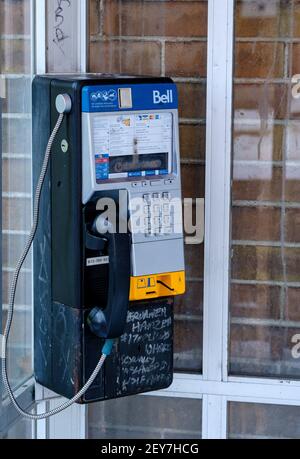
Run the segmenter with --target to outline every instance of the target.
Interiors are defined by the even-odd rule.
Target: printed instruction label
[[[87,267],[101,265],[109,264],[109,256],[102,256],[104,257],[100,257],[90,258],[86,260],[86,265]]]

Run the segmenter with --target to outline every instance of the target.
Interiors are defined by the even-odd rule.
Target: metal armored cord
[[[40,420],[48,418],[64,410],[80,399],[92,384],[100,371],[105,361],[107,355],[103,354],[100,359],[95,369],[89,379],[79,392],[71,399],[51,411],[37,415],[32,414],[25,411],[20,407],[14,396],[13,391],[9,383],[7,367],[7,344],[9,337],[13,319],[15,299],[17,285],[20,273],[25,260],[29,252],[35,237],[38,228],[40,204],[42,189],[45,179],[51,155],[51,151],[54,140],[61,125],[64,118],[64,113],[60,113],[57,122],[49,139],[46,149],[40,176],[38,181],[34,199],[33,212],[33,221],[30,233],[23,252],[16,266],[10,288],[8,314],[3,337],[2,362],[2,372],[3,382],[12,403],[18,412],[23,416],[32,420]]]

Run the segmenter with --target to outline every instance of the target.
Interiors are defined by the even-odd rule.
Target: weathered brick
[[[203,279],[204,271],[204,244],[199,245],[189,245],[185,244],[185,261],[186,267],[185,265],[187,279],[192,278],[196,278]]]
[[[165,46],[165,69],[166,75],[174,76],[197,77],[206,77],[207,69],[206,70],[207,58],[206,52],[207,48],[207,42],[192,42],[167,42]]]
[[[282,160],[283,153],[284,127],[280,125],[276,125],[269,123],[266,127],[258,120],[256,125],[240,122],[236,122],[234,126],[233,138],[234,140],[234,159],[251,160],[278,161]]]
[[[233,199],[238,200],[259,200],[276,201],[281,200],[282,184],[282,171],[280,167],[272,167],[272,165],[259,165],[257,164],[253,165],[238,163],[240,164],[234,164],[233,177]]]
[[[277,439],[298,439],[300,435],[300,408],[297,406],[290,406],[255,403],[244,403],[230,402],[228,409],[229,438],[247,438],[260,439],[264,438]]]
[[[24,35],[25,34],[30,34],[30,0],[0,0],[0,28],[1,34],[11,35],[14,34]]]
[[[20,257],[26,242],[27,235],[11,234],[4,233],[2,236],[2,263],[5,268],[15,268],[16,265]],[[28,256],[24,264],[24,268],[31,268],[31,258],[32,257]]]
[[[294,208],[287,208],[285,211],[285,241],[288,242],[292,242],[299,243],[300,241],[300,209]]]
[[[30,227],[31,221],[31,199],[15,198],[4,198],[2,202],[2,207],[3,229],[6,230],[26,230]]]
[[[299,143],[300,121],[296,120],[293,121],[289,121],[288,125],[286,129],[286,159],[291,160],[295,160],[299,161],[300,159],[300,151],[298,141]]]
[[[22,73],[29,74],[31,70],[30,63],[31,65],[30,54],[30,40],[21,38],[17,39],[6,39],[2,38],[0,41],[0,51],[1,73],[11,73],[9,74]]]
[[[174,310],[175,314],[179,314],[188,316],[189,315],[197,316],[201,317],[203,312],[203,281],[187,281],[186,286],[186,294],[182,295],[175,298],[175,308]]]
[[[259,285],[255,285],[231,284],[230,309],[231,317],[269,319],[280,319],[280,310],[281,288],[277,286]]]
[[[286,289],[288,290],[287,291],[285,309],[285,319],[288,320],[295,321],[299,321],[300,323],[300,307],[299,309],[300,301],[300,288],[294,288],[290,287]]]
[[[174,366],[176,370],[195,371],[201,372],[202,366],[202,323],[197,321],[183,320],[175,321],[174,334]]]
[[[182,184],[183,196],[185,198],[203,198],[205,193],[205,167],[201,165],[195,164],[182,164],[181,169]]]
[[[234,100],[235,118],[248,120],[246,119],[256,120],[260,122],[262,120],[285,119],[287,112],[287,102],[288,86],[280,83],[259,84],[255,83],[239,84],[234,84]]]
[[[293,32],[292,37],[296,38],[300,38],[300,4],[298,0],[296,0],[294,1],[293,18]]]
[[[283,280],[283,269],[282,265],[281,252],[279,248],[271,247],[263,247],[259,246],[255,247],[251,246],[233,246],[232,271],[232,279],[255,280]]]
[[[16,305],[31,305],[32,295],[32,289],[31,272],[22,272],[19,278],[19,282],[15,302]],[[9,291],[12,279],[13,272],[10,272],[4,271],[2,275],[2,287],[3,303],[8,305],[9,299]],[[29,333],[28,327],[24,327],[24,322],[21,326],[14,325],[17,335]],[[31,324],[31,316],[32,315],[28,314],[28,324],[29,328]],[[24,343],[25,339],[22,339],[23,343]]]
[[[206,138],[206,126],[199,124],[195,125],[191,125],[182,124],[180,127],[180,148],[181,158],[188,159],[198,159],[205,160]]]
[[[236,60],[235,71],[235,77],[244,78],[279,78],[284,76],[284,45],[281,43],[255,42],[257,43],[249,42],[237,42],[235,48],[235,56]]]
[[[277,208],[265,207],[238,207],[234,206],[232,210],[232,238],[235,240],[269,241],[276,241],[280,240],[280,224],[281,210]]]
[[[5,118],[2,125],[3,131],[2,145],[3,153],[24,154],[30,154],[31,150],[31,120],[25,118],[13,119]],[[20,142],[20,133],[22,137]]]
[[[91,35],[95,35],[99,33],[100,29],[100,20],[101,22],[100,13],[100,0],[89,0],[89,34]]]
[[[22,113],[30,115],[31,113],[31,77],[24,76],[20,75],[19,77],[10,78],[6,78],[5,85],[6,96],[3,100],[2,109],[3,107],[3,113]]]
[[[288,247],[283,250],[284,258],[285,256],[286,269],[286,273],[287,281],[290,282],[300,282],[300,248]]]
[[[293,52],[289,53],[289,60],[291,61],[292,65],[292,74],[289,76],[293,76],[295,74],[299,74],[300,72],[300,60],[299,56],[300,48],[300,44],[298,43],[293,43],[292,46],[292,51]]]
[[[292,165],[288,164],[287,166],[286,164],[285,185],[285,197],[286,201],[300,202],[300,166],[296,165]]]
[[[206,85],[199,83],[177,83],[178,90],[179,104],[179,113],[180,117],[193,119],[196,118],[206,118]]]
[[[181,158],[188,159],[205,159],[206,135],[206,126],[199,124],[195,125],[187,124],[181,124],[180,127],[180,150]]]
[[[126,0],[120,2],[117,0],[110,0],[104,2],[104,34],[108,35],[123,36],[140,36],[205,37],[207,36],[207,1],[152,1],[142,2],[134,0]]]
[[[31,185],[30,181],[31,171],[31,159],[8,159],[4,158],[2,161],[2,188],[4,192],[16,192],[23,193],[21,192],[31,193]]]
[[[258,246],[233,246],[232,271],[232,278],[236,279],[266,281],[277,281],[300,282],[300,272],[299,268],[300,264],[300,249],[296,248],[286,247],[282,249],[280,247]],[[283,268],[283,257],[285,261],[285,271]]]
[[[283,334],[280,327],[256,326],[245,324],[231,324],[231,357],[232,361],[235,357],[249,359],[249,362],[240,363],[241,373],[239,374],[250,374],[247,370],[247,364],[251,367],[251,359],[256,359],[260,360],[261,368],[263,371],[263,363],[268,362],[271,367],[272,362],[282,359],[283,347]]]
[[[272,38],[289,36],[289,29],[291,10],[291,1],[289,0],[281,4],[280,5],[279,0],[269,0],[261,6],[261,4],[255,0],[238,0],[236,3],[235,24],[237,37],[268,37]]]
[[[161,44],[157,42],[119,41],[115,40],[113,41],[104,41],[92,42],[90,45],[90,71],[93,72],[138,74],[159,75],[161,74]]]
[[[293,357],[292,350],[295,344],[292,341],[293,336],[300,333],[300,328],[292,328],[277,326],[238,324],[231,325],[231,357],[230,372],[234,374],[245,375],[269,376],[285,377],[295,379],[300,379],[300,373],[299,360]]]

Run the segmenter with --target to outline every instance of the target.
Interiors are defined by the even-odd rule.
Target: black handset
[[[108,291],[107,296],[107,303],[105,309],[96,305],[88,315],[87,322],[92,332],[100,338],[116,338],[122,335],[125,329],[129,300],[130,278],[130,257],[131,243],[129,233],[121,234],[111,230],[111,226],[108,221],[103,219],[101,215],[96,218],[92,227],[92,231],[93,235],[89,235],[89,242],[94,244],[98,249],[103,247],[103,241],[107,246],[109,261]]]

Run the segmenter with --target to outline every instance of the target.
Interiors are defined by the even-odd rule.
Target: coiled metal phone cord
[[[34,198],[33,213],[33,221],[31,230],[23,252],[16,266],[10,288],[8,314],[3,337],[2,360],[2,378],[10,399],[17,411],[23,416],[32,420],[40,420],[48,418],[59,413],[69,407],[76,402],[82,397],[92,384],[100,371],[105,361],[106,356],[110,354],[113,344],[112,340],[106,341],[102,350],[102,355],[95,369],[89,379],[79,392],[71,399],[51,411],[37,415],[26,412],[20,407],[14,396],[13,391],[9,383],[7,367],[7,344],[12,324],[14,311],[15,298],[17,285],[21,269],[33,243],[37,231],[39,220],[39,214],[42,189],[45,179],[50,159],[52,146],[55,138],[64,118],[64,113],[60,113],[57,122],[49,139],[46,149],[43,163]]]

